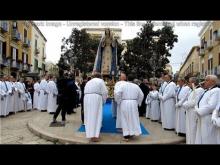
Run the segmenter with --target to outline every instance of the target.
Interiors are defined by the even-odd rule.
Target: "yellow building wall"
[[[28,64],[32,64],[31,63],[33,57],[32,56],[32,51],[33,47],[32,49],[31,44],[30,42],[30,46],[28,52]],[[31,42],[32,36],[32,28],[33,28],[31,23],[29,22],[28,36],[28,40]]]
[[[205,53],[204,57],[201,57],[201,61],[204,60],[204,71],[207,71],[208,74],[208,63],[209,55],[212,54],[213,62],[213,69],[219,65],[219,61],[220,45],[220,41],[216,41],[214,40],[214,36],[213,34],[213,39],[212,44],[213,48],[211,50],[205,49]],[[205,36],[205,41],[207,41],[207,43],[210,39],[210,30],[212,27],[212,32],[214,32],[214,31],[219,29],[220,27],[220,21],[213,21],[213,22],[207,29],[204,34],[201,38],[201,41]],[[202,62],[201,65],[202,67]]]
[[[186,75],[184,74],[192,62],[193,62],[193,73],[195,73],[199,72],[199,55],[197,49],[198,48],[195,48],[190,55],[190,56],[187,60],[183,67],[181,69],[179,73],[180,76],[183,77]]]

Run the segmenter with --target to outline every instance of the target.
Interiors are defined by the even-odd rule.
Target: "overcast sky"
[[[105,27],[116,28],[122,28],[122,40],[127,39],[131,39],[137,36],[137,32],[139,32],[142,24],[145,22],[141,21],[35,21],[35,22],[47,40],[46,52],[47,54],[47,61],[50,61],[54,63],[57,63],[60,57],[61,51],[61,46],[62,42],[61,41],[63,37],[68,38],[71,33],[72,28],[101,28]],[[189,52],[192,47],[196,45],[199,45],[200,41],[198,34],[206,21],[170,21],[174,26],[174,33],[178,35],[178,43],[175,43],[173,50],[170,51],[172,55],[170,59],[170,64],[172,65],[174,73],[179,70],[180,64],[184,62],[185,58]],[[163,21],[154,21],[155,29],[161,27]]]

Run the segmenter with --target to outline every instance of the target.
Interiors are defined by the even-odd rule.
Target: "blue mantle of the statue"
[[[99,44],[97,52],[95,61],[93,70],[97,72],[100,72],[101,74],[102,60],[103,52],[104,48],[102,48],[101,44],[102,39],[101,39]],[[114,72],[114,75],[117,75],[117,44],[115,44],[115,47],[112,47],[111,45],[112,51],[112,57],[111,70],[109,74],[111,76],[112,76]]]

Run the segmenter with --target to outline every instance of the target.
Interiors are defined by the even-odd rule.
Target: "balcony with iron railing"
[[[22,71],[25,72],[29,72],[30,70],[30,66],[28,64],[24,63],[22,65]]]
[[[37,56],[40,52],[40,49],[35,47],[35,53]]]
[[[204,57],[205,53],[205,51],[204,47],[205,46],[201,47],[199,52],[199,56]]]
[[[8,58],[7,60],[6,55],[0,55],[0,65],[3,67],[8,67],[9,66],[8,62]]]
[[[209,51],[213,48],[213,44],[212,40],[208,40],[207,43],[207,48]]]
[[[20,63],[18,61],[14,60],[11,62],[11,68],[13,68],[19,70],[20,68]]]
[[[16,41],[20,41],[22,39],[21,35],[18,31],[17,29],[13,29],[12,34],[12,39]]]
[[[46,54],[44,54],[43,57],[44,61],[46,58]]]
[[[219,29],[215,31],[214,34],[215,38],[214,36],[215,40],[216,41],[220,41],[220,29]]]
[[[10,31],[8,30],[9,28],[8,23],[5,21],[0,21],[0,32],[3,33]]]
[[[23,45],[25,47],[30,47],[31,42],[30,44],[30,40],[27,39],[29,38],[24,38]]]

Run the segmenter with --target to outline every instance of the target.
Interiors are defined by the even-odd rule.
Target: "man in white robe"
[[[219,102],[219,97],[220,89],[216,86],[218,78],[214,75],[207,75],[205,79],[205,81],[204,86],[206,90],[205,91],[201,96],[195,108],[195,112],[199,115],[197,127],[195,144],[216,144],[217,142],[217,131],[216,126],[213,125],[211,119],[212,113],[216,107]]]
[[[142,135],[141,134],[142,132],[141,131],[140,122],[139,118],[138,105],[140,106],[144,97],[144,95],[139,86],[133,83],[134,77],[132,75],[128,75],[128,82],[123,83],[116,92],[116,102],[120,104],[121,118],[123,135],[125,140],[128,141],[130,137]]]
[[[14,111],[15,113],[19,111],[19,106],[18,93],[17,83],[15,78],[13,78],[13,82],[14,92]]]
[[[200,87],[199,83],[198,78],[194,77],[190,77],[192,78],[189,78],[189,86],[191,89],[190,94],[189,92],[189,96],[187,99],[183,104],[183,108],[185,109],[186,113],[186,144],[195,144],[196,131],[197,125],[198,116],[195,112],[195,108],[196,104],[204,91],[204,89]]]
[[[186,101],[190,91],[192,90],[184,83],[186,83],[184,78],[178,78],[178,83],[179,87],[176,96],[176,125],[175,129],[177,134],[180,136],[185,136],[186,132],[185,125],[186,127],[186,122],[185,124],[186,118],[185,113],[185,108],[183,107],[183,103]]]
[[[8,76],[8,81],[6,81],[6,82],[8,89],[9,94],[8,97],[8,107],[7,105],[8,114],[11,113],[15,112],[14,111],[14,88],[12,80],[13,77],[12,76]]]
[[[48,96],[48,100],[47,109],[48,113],[52,114],[56,112],[57,106],[57,100],[58,90],[56,85],[54,81],[54,77],[51,75],[49,75],[49,80],[47,90]]]
[[[148,94],[145,101],[146,107],[146,116],[144,116],[148,119],[152,118],[151,117],[151,103],[152,99],[149,94]]]
[[[217,128],[217,138],[216,136],[217,140],[217,144],[220,144],[220,104],[219,102],[212,114],[212,121],[213,125],[217,127],[216,130]]]
[[[160,99],[163,95],[164,90],[167,85],[167,83],[164,78],[165,75],[162,75],[162,79],[163,81],[160,87],[159,92],[160,107],[160,122],[163,123],[163,117],[164,119],[163,115],[164,117],[163,113],[164,114],[163,106],[164,108],[163,103],[164,102]]]
[[[32,99],[30,94],[31,93],[27,91],[29,90],[26,90],[25,95],[25,100],[24,98],[25,106],[25,110],[27,111],[31,111],[33,107],[32,106]]]
[[[163,107],[162,109],[163,111],[162,127],[166,130],[174,130],[175,128],[175,118],[176,114],[175,105],[176,101],[175,100],[175,96],[176,92],[175,91],[176,87],[175,83],[171,81],[172,77],[171,75],[165,75],[165,80],[167,83],[166,87],[165,88],[162,96],[159,96],[159,99],[162,101]]]
[[[3,117],[7,116],[7,107],[8,101],[7,97],[8,93],[7,94],[8,89],[7,91],[7,86],[5,82],[5,77],[3,78],[1,78],[0,85],[0,99],[1,97],[0,104],[0,116],[5,116]]]
[[[91,141],[95,142],[99,141],[99,136],[102,124],[102,121],[103,107],[106,101],[108,95],[108,91],[104,81],[99,77],[101,77],[100,73],[94,73],[94,78],[87,82],[84,91],[84,121],[85,125],[86,135],[87,138],[91,138]]]
[[[11,112],[14,113],[18,112],[18,91],[16,85],[16,79],[12,76],[10,76],[10,81],[12,89],[12,94],[13,92],[12,98],[13,96],[12,101],[11,105],[12,103],[13,105],[13,107]]]
[[[19,107],[18,110],[21,111],[25,111],[25,92],[26,88],[24,83],[24,79],[22,78],[20,78],[19,82],[16,83],[16,85],[18,92],[18,103]]]
[[[43,76],[39,86],[40,92],[38,103],[39,103],[38,108],[39,111],[47,111],[48,97],[48,92],[47,94],[48,87],[47,78],[48,78],[46,74],[45,76]]]
[[[119,108],[120,108],[120,104],[115,101],[116,103],[116,108],[115,106],[116,110],[115,108],[116,114],[116,128],[119,130],[117,131],[121,131],[122,127],[121,122],[121,112]],[[114,99],[115,99],[118,88],[119,90],[120,85],[124,84],[126,82],[127,78],[125,73],[121,73],[120,77],[120,81],[119,81],[115,84],[114,91]]]
[[[149,111],[151,113],[149,113],[151,121],[158,121],[160,118],[160,114],[159,99],[159,91],[158,93],[157,88],[155,84],[152,84],[151,86],[152,90],[148,95],[148,96],[150,99],[150,104],[149,102],[150,106]]]
[[[34,85],[34,90],[33,103],[33,109],[38,109],[38,102],[40,93],[39,86],[39,80],[37,80]]]

